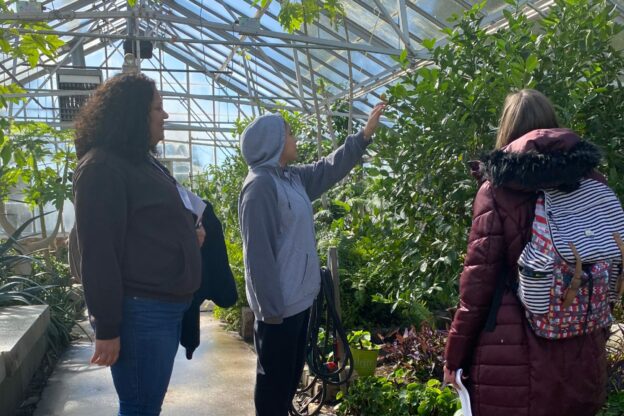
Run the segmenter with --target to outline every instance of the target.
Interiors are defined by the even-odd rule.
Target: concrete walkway
[[[251,347],[234,334],[225,332],[218,321],[214,319],[210,313],[201,313],[201,344],[195,352],[192,360],[186,360],[184,348],[180,347],[176,360],[170,386],[163,406],[162,415],[189,416],[253,416],[253,392],[256,357]],[[82,340],[72,345],[60,360],[45,389],[34,416],[112,416],[117,414],[117,400],[109,369],[89,365],[93,347],[88,340]]]

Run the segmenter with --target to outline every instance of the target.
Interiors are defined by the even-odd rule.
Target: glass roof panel
[[[412,10],[408,10],[407,14],[408,14],[407,22],[411,35],[415,36],[419,39],[426,39],[437,38],[441,36],[440,28],[429,20],[424,17],[419,13],[415,12]]]
[[[211,21],[217,21],[213,13],[207,13],[207,11],[198,6],[194,2],[188,1],[181,1],[177,2],[187,10],[198,17],[201,17],[203,19]],[[176,15],[179,12],[182,16],[181,12],[176,11]]]
[[[425,17],[420,13],[419,13],[411,8],[407,10],[408,17],[407,19],[410,33],[420,39],[425,39],[432,38],[440,36],[440,27],[430,20]]]
[[[346,83],[348,79],[348,65],[346,58],[343,60],[324,50],[310,51],[315,56],[324,64],[313,64],[314,71],[318,72],[322,75],[339,83],[345,82]],[[354,73],[354,80],[358,82],[371,75],[365,75],[358,71]],[[370,74],[369,67],[366,71]],[[347,55],[345,51],[343,55]]]
[[[349,3],[345,6],[346,16],[357,16],[357,19],[348,21],[348,28],[350,32],[350,42],[359,43],[375,44],[375,38],[379,38],[388,45],[392,47],[399,47],[396,33],[392,27],[381,18],[380,14],[375,15],[365,10],[360,4],[354,3]],[[355,27],[360,30],[355,31]]]
[[[488,1],[485,6],[484,10],[489,14],[498,13],[496,12],[501,12],[504,8],[510,6],[503,0],[488,0]]]
[[[266,33],[261,36],[241,35],[237,30],[222,30],[205,27],[213,23],[233,24],[240,16],[260,16],[261,30],[285,33],[276,18],[283,0],[273,1],[265,12],[250,0],[141,0],[141,4],[167,16],[188,17],[189,23],[139,19],[142,34],[154,29],[156,36],[166,38],[163,44],[155,43],[155,57],[141,63],[148,76],[165,81],[165,90],[184,93],[187,75],[192,81],[191,94],[212,94],[212,76],[219,77],[218,82],[214,83],[215,94],[232,96],[232,103],[216,102],[216,107],[226,109],[218,116],[230,121],[239,111],[251,115],[249,93],[267,104],[280,100],[294,106],[301,106],[292,49],[253,45],[254,42],[281,44],[291,41],[272,37]],[[349,41],[356,44],[396,49],[402,49],[398,0],[342,0],[345,7]],[[411,47],[417,51],[425,51],[418,39],[443,37],[439,28],[447,25],[449,17],[460,14],[477,0],[405,0]],[[359,95],[355,107],[368,112],[378,93],[388,86],[381,86],[384,80],[390,80],[401,70],[390,55],[361,51],[351,51],[353,80]],[[311,43],[310,54],[315,75],[331,82],[327,89],[333,94],[345,94],[349,73],[347,51],[342,48],[317,48]],[[83,45],[87,66],[107,66],[113,69],[103,71],[106,77],[118,73],[123,59],[122,41],[84,38]],[[50,20],[50,25],[58,31],[126,34],[126,18]],[[81,12],[92,11],[104,13],[128,10],[127,0],[44,0],[46,11],[64,10]],[[66,49],[56,61],[42,57],[41,63],[47,65],[31,69],[19,61],[14,74],[33,88],[52,88],[53,83],[44,81],[55,64],[65,57],[64,66],[72,64]],[[309,36],[339,42],[346,42],[345,26],[333,27],[325,15],[318,22],[309,26]],[[305,101],[311,103],[310,74],[304,49],[297,49]],[[503,0],[489,0],[485,7],[486,23],[496,22],[507,3]],[[13,61],[0,54],[7,70],[3,70],[2,83],[10,82]],[[29,105],[29,114],[52,114],[32,101]],[[213,117],[211,102],[202,99],[193,112],[205,109]],[[620,33],[614,42],[615,48],[624,49],[624,33]],[[55,99],[44,97],[39,101],[47,108],[54,106]],[[620,7],[619,12],[624,14],[624,0],[612,0]],[[214,71],[222,68],[232,72],[215,75]],[[162,68],[177,70],[170,73],[158,73]],[[533,0],[536,4],[547,5],[548,0]],[[300,31],[293,35],[293,43],[301,35]],[[65,41],[79,38],[63,35]],[[181,41],[170,42],[172,36],[177,36]],[[185,39],[207,41],[185,43]],[[380,10],[378,2],[382,4],[387,14]],[[223,41],[223,44],[211,44],[210,41]],[[244,104],[236,105],[239,98]],[[183,99],[176,97],[172,102]]]
[[[368,77],[364,71],[368,72],[371,71],[375,74],[383,70],[383,67],[377,65],[370,60],[366,55],[362,53],[357,52],[351,54],[352,68],[353,78],[358,82]]]
[[[199,13],[201,13],[201,18],[211,21],[219,22],[223,20],[222,16],[229,16],[228,12],[219,2],[215,1],[211,1],[208,8],[205,4],[203,11]],[[183,1],[179,3],[187,4],[189,2]]]
[[[456,2],[451,0],[444,1],[434,0],[416,0],[412,2],[424,12],[427,13],[437,20],[446,24],[449,18],[454,14],[459,15],[466,9]]]

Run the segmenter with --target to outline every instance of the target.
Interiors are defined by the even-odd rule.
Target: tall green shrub
[[[603,170],[618,193],[624,196],[622,141],[624,137],[624,93],[620,80],[624,74],[624,56],[612,46],[613,39],[622,29],[615,21],[615,11],[608,1],[556,0],[547,16],[530,21],[513,1],[507,1],[513,6],[504,12],[505,26],[491,33],[482,25],[481,2],[455,21],[455,27],[445,30],[446,42],[425,41],[434,63],[409,74],[389,89],[390,109],[387,113],[396,123],[378,142],[379,152],[374,163],[383,187],[383,197],[388,202],[384,216],[395,224],[392,251],[379,248],[373,273],[386,282],[386,297],[398,302],[425,301],[432,310],[442,310],[455,303],[457,277],[461,269],[471,214],[470,209],[476,183],[470,179],[466,162],[493,147],[497,126],[505,95],[523,88],[536,88],[549,96],[557,108],[562,124],[575,130],[604,149],[606,160]]]

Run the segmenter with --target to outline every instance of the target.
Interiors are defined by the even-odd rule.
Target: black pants
[[[309,309],[296,315],[284,319],[283,323],[274,325],[256,321],[254,327],[254,341],[257,354],[257,372],[254,396],[256,411],[256,416],[287,416],[304,367],[306,338],[309,314]]]

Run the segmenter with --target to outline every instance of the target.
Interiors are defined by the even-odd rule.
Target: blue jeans
[[[123,305],[123,317],[120,338],[121,345],[119,359],[111,368],[112,375],[120,406],[119,416],[159,415],[172,373],[174,360],[179,344],[182,317],[190,303],[175,303],[135,297],[125,297]]]

